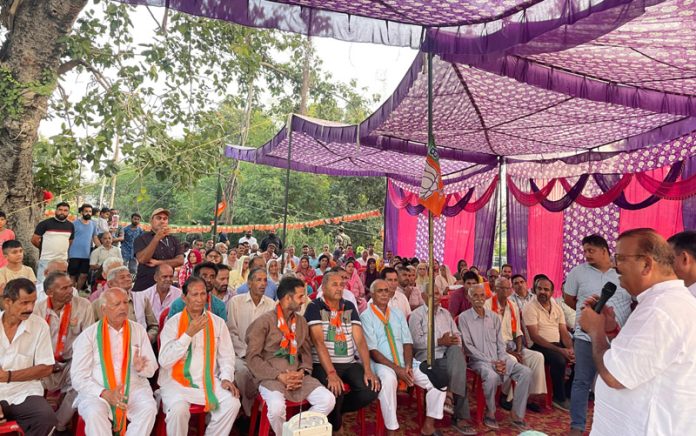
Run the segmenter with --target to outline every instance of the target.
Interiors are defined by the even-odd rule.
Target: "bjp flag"
[[[419,203],[429,210],[435,218],[440,216],[444,207],[446,200],[439,161],[439,157],[434,140],[431,137],[428,143],[428,148],[425,165],[424,172],[421,183],[421,187],[419,195]]]
[[[216,216],[219,217],[222,215],[225,210],[227,206],[227,204],[225,200],[221,200],[223,201],[218,202],[216,210]]]

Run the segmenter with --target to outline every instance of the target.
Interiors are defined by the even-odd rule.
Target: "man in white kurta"
[[[651,229],[635,229],[623,233],[618,237],[615,257],[622,287],[638,300],[638,304],[620,331],[614,320],[613,311],[605,308],[600,316],[590,307],[583,308],[579,326],[591,336],[593,357],[599,375],[595,391],[595,408],[591,434],[595,436],[610,435],[693,435],[696,412],[696,390],[693,385],[696,378],[696,324],[696,300],[681,280],[677,279],[672,268],[674,253],[665,240]],[[618,335],[612,340],[610,349],[607,341],[618,331]]]
[[[159,377],[164,411],[166,415],[167,434],[171,436],[184,436],[188,434],[189,408],[191,404],[210,405],[211,419],[206,428],[206,436],[229,435],[241,406],[239,392],[234,384],[235,355],[228,329],[223,319],[204,309],[207,302],[207,295],[205,283],[202,279],[190,278],[184,286],[182,298],[186,304],[186,308],[168,320],[164,326],[160,337],[161,345],[159,360],[161,367]],[[210,334],[215,347],[214,366],[211,361],[213,375],[211,389],[214,393],[215,401],[206,393],[206,386],[203,376],[206,364],[206,336]],[[190,386],[183,385],[174,374],[175,366],[179,363],[184,368],[183,373],[190,381]],[[181,317],[189,317],[186,330],[179,335]],[[187,359],[190,352],[190,363],[187,370],[184,363]]]
[[[146,329],[136,322],[128,320],[128,295],[124,290],[117,288],[109,288],[101,297],[104,301],[101,307],[102,313],[102,321],[92,325],[81,334],[73,345],[73,360],[70,374],[73,385],[78,394],[74,405],[85,422],[85,429],[87,436],[99,436],[112,434],[113,406],[126,411],[128,423],[126,431],[126,436],[136,436],[149,435],[154,425],[157,413],[157,407],[148,379],[153,376],[157,368],[156,361]],[[102,362],[98,341],[98,333],[102,326],[102,322],[107,322],[113,368],[115,376],[116,388],[108,389],[104,380],[104,369],[108,367],[108,362]],[[121,376],[124,353],[125,322],[129,323],[131,356],[130,381],[127,396],[123,390],[124,382]]]
[[[72,281],[68,273],[58,272],[53,272],[48,274],[43,284],[48,298],[36,304],[34,308],[34,314],[45,320],[49,325],[52,345],[55,361],[52,374],[42,380],[44,388],[49,392],[59,392],[63,397],[56,412],[58,423],[56,427],[56,431],[62,431],[66,429],[74,414],[73,404],[77,394],[73,388],[70,378],[70,372],[73,350],[73,343],[84,330],[94,323],[94,318],[91,303],[86,299],[72,294]],[[65,330],[60,330],[63,325]]]

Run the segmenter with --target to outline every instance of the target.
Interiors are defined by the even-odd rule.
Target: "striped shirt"
[[[334,341],[328,340],[331,315],[331,311],[325,302],[323,298],[317,298],[308,305],[304,315],[310,328],[315,325],[321,325],[323,330],[324,342],[333,363],[351,363],[355,361],[355,348],[352,333],[352,325],[362,326],[357,310],[352,303],[343,299],[339,300],[339,306],[344,309],[341,319],[341,325],[346,337],[347,352],[343,355],[337,356],[334,349],[335,345]],[[316,347],[313,347],[312,351],[313,363],[320,363]]]

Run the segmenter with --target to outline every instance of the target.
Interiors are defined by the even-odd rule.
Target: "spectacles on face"
[[[640,254],[618,254],[618,253],[613,256],[615,265],[616,264],[623,262],[624,262],[629,258],[641,258],[646,257],[646,255]]]

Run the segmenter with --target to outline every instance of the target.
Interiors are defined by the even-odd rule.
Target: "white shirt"
[[[263,295],[260,300],[258,305],[254,304],[249,292],[243,294],[237,295],[231,298],[227,304],[227,313],[228,311],[227,325],[230,333],[236,356],[241,357],[245,357],[246,353],[246,332],[250,324],[257,318],[268,311],[275,309],[276,303],[270,297]]]
[[[37,283],[36,286],[37,299],[36,304],[37,304],[47,299],[48,297],[44,289],[44,285],[43,282],[41,283]],[[80,296],[78,291],[74,286],[73,289],[73,296],[76,297]]]
[[[258,245],[257,239],[254,237],[248,237],[244,236],[239,239],[238,243],[242,244],[243,243],[247,242],[249,244],[249,248],[250,247],[255,244]]]
[[[397,291],[392,299],[388,302],[389,307],[394,307],[398,309],[403,313],[406,318],[411,314],[411,310],[410,305],[408,298],[401,292]]]
[[[97,329],[101,324],[97,322],[88,327],[77,339],[73,345],[73,360],[70,369],[70,376],[73,386],[78,395],[74,405],[76,408],[82,399],[99,397],[104,389],[104,380],[102,372],[101,360],[99,356],[99,346],[97,342]],[[130,379],[130,393],[138,389],[150,389],[150,383],[147,379],[155,374],[157,367],[157,360],[150,344],[150,340],[144,327],[136,322],[129,320],[131,335],[131,356],[139,349],[140,355],[146,358],[148,362],[142,372],[137,372],[131,364]],[[114,373],[119,384],[121,383],[121,364],[123,360],[123,329],[117,330],[109,326],[109,338],[111,345],[111,355],[113,359]]]
[[[133,299],[146,299],[150,301],[152,309],[157,320],[159,320],[161,314],[165,309],[170,307],[173,301],[181,297],[182,293],[181,289],[170,285],[169,292],[162,301],[156,289],[157,285],[156,284],[151,287],[146,289],[142,292],[132,293]]]
[[[159,360],[162,369],[159,373],[158,382],[161,387],[172,383],[179,385],[172,377],[172,368],[180,360],[184,358],[190,345],[192,346],[192,357],[190,365],[190,372],[193,383],[203,389],[204,384],[202,379],[204,366],[205,345],[204,338],[204,330],[200,330],[192,337],[184,333],[177,339],[179,320],[186,312],[182,311],[166,321],[160,336],[161,345]],[[234,381],[235,354],[229,332],[224,320],[210,312],[206,312],[212,317],[215,340],[216,358],[215,377],[219,380]]]
[[[0,312],[0,367],[5,371],[14,371],[29,368],[36,365],[51,365],[55,363],[48,324],[41,318],[33,314],[25,321],[20,322],[11,344],[7,336],[2,321],[5,312]],[[40,379],[21,382],[0,383],[0,399],[14,405],[23,403],[28,396],[44,396],[44,389]]]
[[[696,282],[694,283],[688,287],[688,289],[692,295],[696,296]]]
[[[70,372],[72,384],[78,395],[74,405],[76,408],[82,400],[97,398],[105,388],[102,371],[102,367],[97,340],[97,333],[100,323],[95,323],[84,331],[73,344],[73,359]],[[129,320],[131,335],[131,352],[133,357],[138,349],[141,356],[147,358],[148,362],[142,372],[137,372],[131,364],[130,379],[130,392],[144,388],[151,389],[147,378],[153,376],[157,368],[157,361],[154,355],[147,332],[140,324]],[[123,329],[117,330],[109,325],[108,329],[110,337],[111,353],[113,360],[113,366],[117,383],[121,384],[121,367],[123,359]]]
[[[597,381],[593,424],[591,434],[595,436],[636,435],[693,435],[696,412],[696,391],[694,383],[696,379],[696,335],[696,300],[688,291],[681,280],[672,280],[659,283],[637,296],[638,305],[604,356],[604,362],[608,370],[625,388],[615,389],[608,387],[600,377]]]

